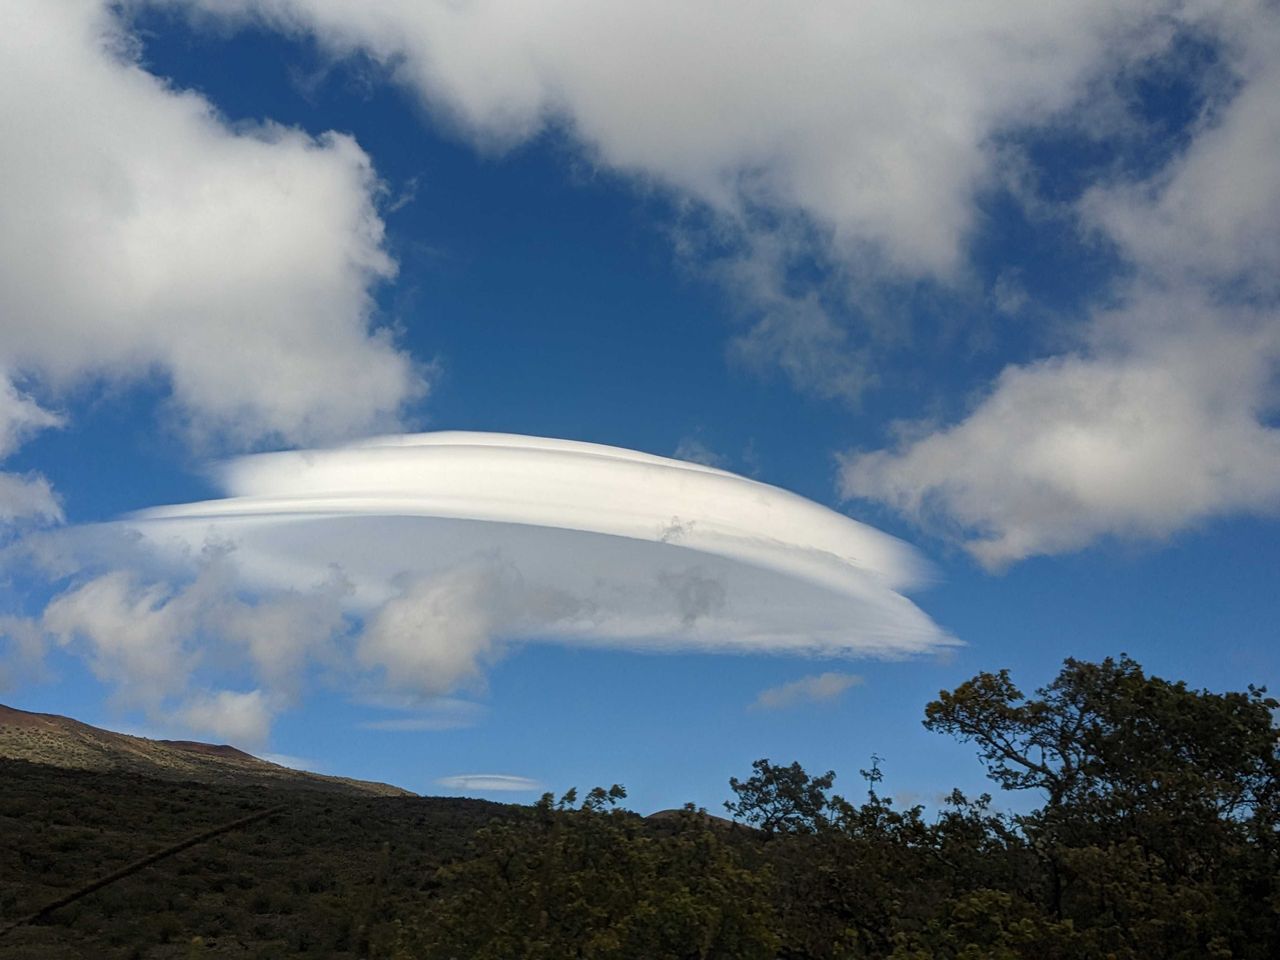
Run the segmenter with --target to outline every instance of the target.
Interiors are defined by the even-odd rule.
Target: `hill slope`
[[[124,773],[170,781],[302,789],[366,796],[415,796],[409,791],[394,786],[300,771],[271,763],[229,746],[186,741],[154,740],[107,731],[60,715],[28,712],[0,705],[0,757],[71,769]]]

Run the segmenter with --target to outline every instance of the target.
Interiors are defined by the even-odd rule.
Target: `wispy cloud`
[[[721,469],[727,469],[730,465],[729,458],[709,448],[702,440],[695,436],[686,436],[678,442],[674,454],[676,459]]]
[[[865,683],[864,678],[855,674],[835,672],[825,672],[821,674],[806,676],[784,684],[766,689],[759,694],[752,705],[752,709],[783,709],[801,704],[831,701],[839,697],[850,688]]]
[[[435,717],[410,717],[376,721],[368,721],[357,724],[358,728],[364,730],[394,732],[414,732],[437,731],[462,728],[471,724],[451,718]]]
[[[542,786],[537,780],[518,776],[495,774],[469,774],[451,776],[440,778],[435,781],[438,786],[457,791],[496,792],[523,792],[541,790]]]
[[[441,714],[437,715],[404,717],[373,721],[368,721],[357,724],[360,729],[375,731],[400,732],[414,732],[439,731],[468,728],[475,725],[478,719],[473,715],[453,715]]]

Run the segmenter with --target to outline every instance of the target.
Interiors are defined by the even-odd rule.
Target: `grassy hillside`
[[[188,741],[154,740],[100,729],[67,717],[23,711],[0,705],[0,757],[74,769],[125,772],[157,779],[176,781],[307,788],[313,790],[381,796],[414,796],[411,792],[395,786],[293,770],[255,757],[229,745],[217,745]]]
[[[406,901],[418,897],[440,864],[461,854],[474,830],[507,808],[478,800],[346,795],[309,790],[167,782],[126,772],[87,772],[0,758],[0,926],[124,864],[205,829],[283,801],[286,812],[177,855],[54,913],[39,925],[22,927],[0,939],[0,958],[164,957],[223,956],[263,958],[308,955],[342,958],[364,955]]]

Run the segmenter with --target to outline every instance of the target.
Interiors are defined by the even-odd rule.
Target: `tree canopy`
[[[1034,791],[1042,804],[1026,815],[1000,812],[988,794],[972,799],[955,790],[931,816],[920,806],[899,810],[882,792],[878,758],[864,771],[867,798],[858,804],[834,793],[835,771],[812,776],[799,765],[756,760],[748,778],[731,778],[727,810],[741,826],[725,830],[691,807],[665,831],[617,807],[623,791],[594,790],[579,807],[572,792],[556,803],[546,795],[523,822],[511,822],[483,834],[472,857],[441,874],[442,887],[418,928],[415,957],[662,957],[887,958],[891,960],[1006,958],[1269,958],[1280,954],[1280,893],[1276,806],[1280,769],[1274,714],[1278,704],[1260,689],[1220,695],[1148,675],[1129,657],[1093,663],[1069,659],[1054,680],[1027,697],[1005,671],[979,674],[925,706],[925,727],[975,745],[991,779],[1005,791]]]

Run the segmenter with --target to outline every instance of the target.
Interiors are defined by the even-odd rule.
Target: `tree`
[[[990,775],[1005,789],[1042,791],[1044,807],[1018,819],[1018,826],[1044,864],[1044,905],[1052,921],[1070,920],[1081,935],[1074,949],[1080,956],[1267,956],[1280,938],[1277,839],[1280,762],[1273,713],[1279,704],[1259,689],[1219,694],[1148,676],[1136,662],[1124,656],[1092,664],[1068,658],[1057,679],[1028,698],[1014,685],[1007,671],[980,674],[926,706],[925,727],[976,743]]]
[[[1223,694],[1189,690],[1185,684],[1146,676],[1139,664],[1123,654],[1118,661],[1109,657],[1098,664],[1068,659],[1057,679],[1028,699],[1011,681],[1008,670],[981,674],[926,706],[925,727],[977,743],[991,777],[1007,789],[1040,789],[1045,795],[1048,808],[1086,804],[1130,811],[1176,806],[1225,818],[1274,817],[1280,767],[1272,712],[1279,704],[1257,688]]]
[[[830,800],[827,794],[835,780],[834,770],[819,776],[810,776],[797,761],[788,766],[777,766],[764,758],[753,762],[753,775],[743,782],[733,777],[728,783],[738,799],[734,802],[726,801],[724,805],[733,817],[759,828],[767,837],[778,833],[813,833],[826,823]]]
[[[439,893],[415,921],[402,926],[394,955],[417,958],[580,960],[768,960],[776,955],[767,884],[743,866],[704,813],[687,806],[674,823],[652,824],[617,806],[626,793],[616,786],[607,791],[596,787],[578,807],[572,789],[557,802],[549,793],[519,818],[496,823],[480,832],[471,855],[439,872]]]

